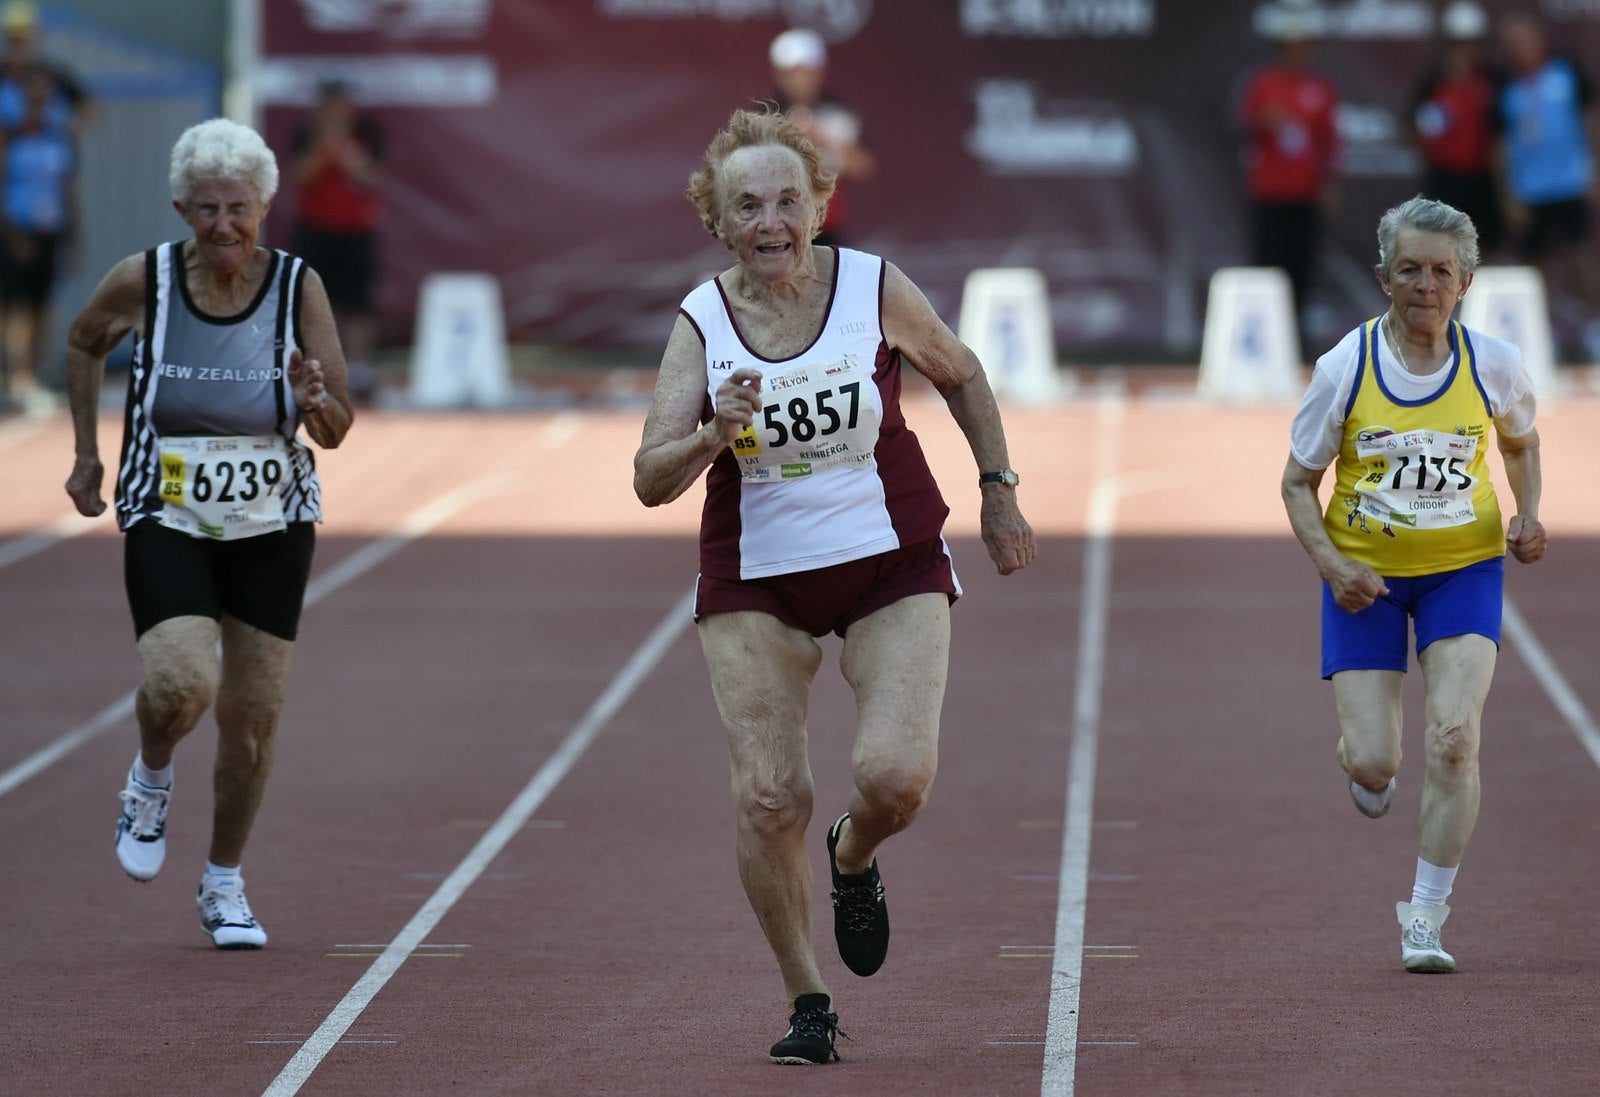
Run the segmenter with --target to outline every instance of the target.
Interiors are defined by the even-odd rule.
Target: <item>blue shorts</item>
[[[1384,577],[1390,593],[1354,615],[1339,608],[1326,581],[1323,585],[1322,614],[1322,677],[1326,679],[1344,670],[1390,670],[1404,672],[1408,664],[1408,618],[1414,621],[1418,653],[1437,640],[1464,634],[1481,634],[1499,646],[1503,602],[1504,556],[1497,556],[1454,571],[1411,577]]]

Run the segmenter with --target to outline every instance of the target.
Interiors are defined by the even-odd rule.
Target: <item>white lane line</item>
[[[468,854],[383,951],[263,1093],[263,1097],[290,1097],[298,1092],[330,1050],[335,1047],[373,999],[521,828],[576,764],[601,731],[654,668],[691,620],[694,592],[692,588],[679,598],[571,731]]]
[[[515,483],[515,477],[503,468],[485,474],[416,510],[402,522],[398,530],[364,546],[309,582],[303,605],[308,608],[399,552],[411,542],[420,539],[466,507]],[[63,734],[10,769],[0,773],[0,797],[6,795],[88,741],[132,714],[137,690],[131,690],[85,722]],[[575,425],[568,420],[579,418],[576,413],[564,413],[553,418],[540,433],[541,447],[555,448],[566,441]]]
[[[1596,764],[1600,767],[1600,729],[1585,705],[1572,689],[1563,675],[1510,597],[1505,596],[1503,606],[1504,625],[1508,634],[1542,686]]]
[[[1072,1097],[1075,1085],[1089,856],[1110,589],[1112,550],[1117,500],[1116,463],[1126,405],[1120,394],[1102,396],[1097,415],[1096,460],[1088,509],[1072,731],[1051,984],[1041,1086],[1041,1097]]]
[[[4,568],[36,554],[59,543],[76,537],[94,528],[95,520],[74,514],[63,517],[48,525],[0,544],[0,568]]]

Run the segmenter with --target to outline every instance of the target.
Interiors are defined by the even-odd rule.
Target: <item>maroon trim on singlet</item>
[[[725,448],[713,462],[706,477],[706,494],[702,512],[700,535],[700,570],[702,574],[724,579],[737,580],[741,578],[739,547],[742,535],[740,496],[742,481],[731,448]]]
[[[901,403],[901,354],[881,341],[875,360],[874,379],[882,399],[883,413],[879,436],[874,452],[877,471],[884,488],[885,502],[891,523],[902,546],[938,537],[949,511],[914,433],[907,427]]]
[[[755,350],[748,342],[739,326],[733,309],[719,278],[714,282],[729,319],[730,327],[746,351],[762,361],[770,363],[785,363],[809,353],[821,339],[827,330],[832,317],[832,311],[838,287],[840,258],[838,249],[830,246],[829,250],[834,251],[834,272],[823,317],[812,339],[802,350],[781,358],[768,357]],[[881,309],[881,296],[880,292],[880,313]]]
[[[693,317],[686,309],[680,307],[678,311],[680,316],[687,320],[691,325],[701,342],[703,347],[707,345],[706,337]]]

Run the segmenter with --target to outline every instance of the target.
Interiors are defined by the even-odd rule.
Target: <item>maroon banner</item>
[[[766,52],[773,35],[795,24],[817,28],[830,42],[828,87],[857,110],[878,165],[875,178],[851,186],[847,242],[886,255],[918,282],[953,323],[965,274],[980,266],[1036,266],[1047,276],[1059,349],[1067,359],[1197,356],[1205,286],[1213,270],[1249,261],[1236,103],[1247,74],[1271,55],[1257,31],[1272,6],[1249,0],[536,0],[261,0],[262,52],[257,85],[268,140],[284,155],[319,77],[350,80],[388,137],[380,303],[387,338],[409,339],[419,279],[432,270],[490,271],[503,285],[510,336],[517,341],[621,347],[660,346],[682,294],[727,261],[681,193],[707,142],[732,110],[775,94]],[[1421,169],[1405,117],[1413,88],[1433,59],[1437,6],[1430,0],[1310,0],[1327,30],[1316,64],[1340,88],[1344,170],[1317,270],[1309,321],[1314,340],[1330,341],[1380,304],[1371,276],[1378,214],[1416,191]],[[1591,0],[1542,0],[1557,43],[1580,57],[1600,58],[1600,5]],[[284,241],[296,198],[288,174],[273,226]],[[1526,4],[1484,0],[1491,15]]]

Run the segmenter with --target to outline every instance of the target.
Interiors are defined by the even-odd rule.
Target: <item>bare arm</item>
[[[1280,490],[1291,528],[1323,580],[1329,584],[1336,602],[1342,609],[1353,613],[1365,608],[1389,592],[1381,577],[1370,567],[1349,559],[1339,552],[1327,535],[1317,494],[1326,469],[1308,469],[1291,456],[1286,461]]]
[[[883,323],[886,340],[932,383],[945,400],[973,455],[979,472],[991,472],[1010,467],[1001,414],[978,357],[939,318],[920,290],[895,266],[888,263],[883,294]],[[1033,561],[1036,549],[1033,531],[1019,511],[1015,488],[1000,484],[982,485],[981,530],[992,559],[1002,574],[1011,574]]]
[[[1508,549],[1520,563],[1531,563],[1543,558],[1547,543],[1547,534],[1538,517],[1542,485],[1538,434],[1535,429],[1512,439],[1497,433],[1497,442],[1516,504],[1516,513],[1509,522],[1506,536]]]
[[[354,411],[347,385],[346,365],[329,300],[320,276],[308,268],[302,285],[300,347],[292,351],[289,364],[289,379],[301,422],[312,439],[323,448],[334,449],[341,443],[353,423]]]
[[[669,339],[658,374],[652,405],[646,418],[641,443],[634,460],[634,491],[644,505],[651,507],[674,501],[695,482],[745,426],[752,424],[760,407],[760,373],[750,369],[735,370],[716,392],[714,418],[702,425],[700,421],[705,401],[705,350],[693,325],[680,314]]]
[[[144,316],[144,257],[141,253],[120,261],[104,277],[68,330],[66,360],[67,386],[74,433],[75,460],[65,488],[79,513],[93,518],[106,510],[102,492],[104,469],[98,450],[98,413],[106,357],[132,331],[137,330]]]

